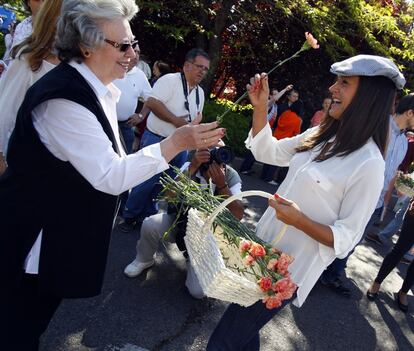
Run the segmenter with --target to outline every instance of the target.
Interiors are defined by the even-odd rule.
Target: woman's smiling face
[[[332,102],[329,111],[329,115],[333,118],[339,120],[345,110],[349,105],[354,97],[358,89],[360,77],[358,76],[338,76],[336,81],[329,89],[332,96]]]

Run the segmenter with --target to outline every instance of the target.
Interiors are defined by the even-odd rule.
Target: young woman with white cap
[[[275,240],[286,223],[289,228],[276,247],[296,259],[289,267],[291,278],[298,287],[294,304],[300,307],[324,270],[336,257],[344,258],[359,241],[376,204],[383,185],[384,169],[384,155],[386,148],[390,115],[394,102],[396,90],[404,87],[405,79],[393,62],[383,57],[367,55],[359,55],[331,65],[331,72],[337,75],[335,83],[329,88],[333,101],[327,117],[320,125],[292,138],[278,140],[273,137],[266,119],[267,99],[269,93],[268,78],[265,74],[254,76],[247,87],[251,102],[254,108],[252,129],[245,143],[258,161],[279,166],[289,166],[289,171],[286,178],[279,188],[277,197],[269,202],[269,206],[256,227],[258,236],[270,243]],[[269,311],[261,301],[246,308],[232,303],[227,309],[209,340],[207,351],[226,350],[248,351],[260,350],[259,331],[285,304]]]

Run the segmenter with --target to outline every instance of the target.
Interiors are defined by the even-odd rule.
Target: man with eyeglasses
[[[143,101],[147,101],[152,91],[151,87],[147,78],[143,71],[137,67],[140,49],[138,44],[134,49],[136,56],[130,60],[127,73],[123,79],[114,80],[114,83],[122,93],[116,107],[117,112],[118,124],[121,133],[123,137],[127,154],[132,153],[132,148],[134,137],[133,127],[140,123],[144,118],[146,112],[134,113],[137,107],[138,99],[142,99]]]
[[[146,105],[151,111],[148,118],[146,129],[141,139],[141,148],[159,142],[169,136],[178,128],[190,123],[202,114],[204,103],[204,91],[199,85],[209,70],[210,60],[208,55],[203,49],[192,49],[186,54],[182,72],[167,74],[158,79],[153,88],[151,96],[147,101]],[[124,220],[118,228],[123,232],[131,232],[136,224],[140,224],[147,217],[158,212],[154,201],[157,197],[160,190],[158,183],[160,176],[155,176],[140,185],[132,189],[122,213]],[[187,161],[188,153],[184,151],[176,156],[170,163],[171,166],[180,167]]]

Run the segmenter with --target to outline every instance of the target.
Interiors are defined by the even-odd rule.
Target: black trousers
[[[40,337],[46,329],[49,323],[63,298],[40,294],[38,290],[38,276],[34,275],[24,274],[22,283],[18,290],[14,292],[7,302],[6,313],[0,317],[4,325],[0,333],[1,348],[5,350],[24,351],[37,351],[39,347],[39,341]]]
[[[407,211],[403,224],[399,238],[395,245],[385,258],[383,262],[376,278],[374,282],[381,284],[388,275],[397,265],[406,252],[411,249],[414,243],[414,215]],[[404,293],[408,293],[409,290],[414,283],[414,260],[409,266],[401,290]]]

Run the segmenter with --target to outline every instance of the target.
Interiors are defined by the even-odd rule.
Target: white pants
[[[137,243],[136,248],[137,255],[136,260],[143,263],[152,261],[159,245],[160,240],[162,240],[165,232],[169,229],[175,220],[175,216],[165,213],[161,213],[146,218],[143,222],[141,228],[141,236]],[[190,261],[187,261],[187,272],[186,285],[191,295],[195,298],[202,298],[204,295]],[[164,240],[174,244],[176,235],[176,229],[173,229]]]

